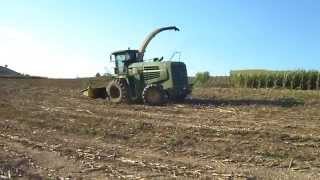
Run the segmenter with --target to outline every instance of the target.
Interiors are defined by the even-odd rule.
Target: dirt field
[[[210,179],[319,179],[320,172],[320,92],[309,91],[266,90],[219,88],[195,89],[192,99],[180,104],[171,104],[161,107],[150,107],[142,105],[119,105],[109,104],[102,100],[96,100],[81,96],[78,91],[86,85],[80,80],[14,79],[0,79],[0,179],[12,178],[19,179],[112,179],[120,178],[131,179],[193,179],[197,178]]]

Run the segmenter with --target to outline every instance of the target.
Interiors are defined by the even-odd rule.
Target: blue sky
[[[112,1],[98,0],[89,1],[85,0],[14,0],[10,1],[0,0],[0,65],[8,64],[11,68],[24,73],[53,77],[80,77],[93,75],[97,72],[111,71],[113,65],[108,62],[110,52],[129,48],[134,49],[138,48],[147,34],[156,28],[170,25],[174,25],[180,28],[181,32],[165,32],[158,35],[150,44],[147,49],[146,58],[162,56],[169,58],[173,52],[178,51],[182,52],[181,59],[187,64],[189,75],[201,71],[208,71],[213,75],[228,75],[230,70],[241,69],[272,69],[277,70],[300,69],[320,69],[320,1],[314,0],[206,0],[199,1],[193,0],[164,0],[160,1],[146,0],[117,0]]]

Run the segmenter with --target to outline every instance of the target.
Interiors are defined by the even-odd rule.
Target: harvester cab
[[[139,50],[125,50],[113,52],[110,56],[110,60],[115,63],[113,80],[106,85],[105,91],[109,100],[114,103],[127,102],[125,103],[141,101],[149,105],[160,105],[170,100],[183,100],[191,91],[191,87],[188,83],[188,79],[186,65],[182,62],[167,61],[162,58],[154,58],[153,61],[144,62],[144,54],[149,43],[157,34],[163,31],[170,30],[180,31],[177,27],[173,26],[169,27],[159,28],[149,34],[143,43]]]
[[[113,52],[110,56],[110,61],[115,63],[114,74],[117,75],[123,75],[128,73],[128,66],[133,63],[140,62],[142,61],[138,61],[139,51],[135,50],[122,50],[124,51],[119,51]]]

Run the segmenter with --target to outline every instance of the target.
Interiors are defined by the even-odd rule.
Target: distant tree
[[[95,77],[101,77],[100,73],[98,73],[100,72],[96,73]]]
[[[8,68],[8,65],[6,63],[4,67],[7,68]]]
[[[206,84],[210,78],[210,74],[207,70],[206,72],[200,72],[196,73],[195,78],[193,82],[195,86],[202,86]]]

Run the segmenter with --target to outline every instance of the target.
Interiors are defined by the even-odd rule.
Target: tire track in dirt
[[[137,178],[162,176],[173,177],[181,176],[186,177],[198,177],[211,174],[216,172],[213,167],[203,166],[192,164],[193,159],[190,159],[190,164],[185,164],[185,158],[180,161],[171,157],[165,160],[160,154],[156,155],[154,152],[148,153],[143,149],[136,149],[132,152],[118,155],[106,155],[96,152],[102,152],[105,150],[97,149],[96,144],[90,143],[86,143],[89,147],[86,149],[77,148],[75,152],[73,147],[72,150],[68,148],[59,148],[62,146],[52,145],[45,143],[36,142],[29,139],[16,136],[0,134],[0,137],[11,141],[6,143],[11,145],[9,146],[14,149],[24,149],[23,153],[28,154],[28,157],[33,157],[32,160],[39,163],[39,156],[44,159],[44,156],[54,158],[58,162],[64,166],[62,167],[54,167],[49,163],[43,164],[43,159],[42,162],[43,166],[34,165],[36,168],[47,173],[49,177],[62,177],[57,174],[66,174],[69,172],[78,172],[81,176],[85,175],[79,173],[85,173],[97,171],[109,171],[111,168],[114,174],[108,174],[112,177],[125,178]],[[133,167],[138,168],[141,175],[133,175],[136,173],[130,173],[122,171],[122,174],[114,169],[122,169],[124,165],[126,170],[133,168]],[[110,161],[115,161],[121,163],[114,167],[114,163],[110,164],[105,162],[105,159],[101,157],[108,157]],[[71,154],[74,154],[78,157],[74,158],[72,156],[67,159],[63,157]],[[106,149],[105,143],[100,141],[98,146],[103,146],[103,149]],[[83,170],[75,170],[76,167],[86,166]],[[127,149],[130,147],[123,147],[123,145],[116,145],[122,149]],[[69,164],[67,173],[61,170],[66,169],[66,164]],[[143,159],[138,158],[139,154],[143,154]],[[82,165],[76,164],[73,163],[80,161]],[[131,157],[125,157],[125,154],[130,154]],[[135,153],[138,157],[132,159]],[[158,174],[153,174],[150,172],[158,172]],[[142,171],[148,171],[143,175]],[[49,165],[52,167],[44,167]],[[77,158],[77,161],[72,160]],[[56,168],[60,169],[57,172]],[[103,163],[100,162],[104,159]]]
[[[212,127],[196,127],[195,130],[193,130],[191,134],[195,134],[199,135],[199,133],[195,133],[196,131],[200,132],[198,131],[204,131],[209,128],[210,129],[214,129]],[[232,129],[226,129],[225,132],[231,134],[238,134],[240,130],[240,133],[241,132],[241,128],[239,131],[239,129],[234,128]],[[166,125],[165,128],[169,128],[168,127],[172,128],[176,128],[177,125],[180,128],[185,128],[187,127],[181,124],[175,124],[171,126]],[[221,127],[218,127],[215,129],[214,130],[218,132],[222,132],[225,130]],[[86,119],[90,121],[94,121],[94,119],[93,120],[90,114]],[[218,142],[219,140],[220,139],[220,141],[225,142],[227,141],[225,137],[224,138],[218,138]],[[94,118],[100,118],[99,116],[94,116]],[[88,117],[91,117],[91,120],[90,118],[88,119]],[[48,127],[49,127],[52,125],[50,124]],[[235,131],[235,133],[231,133],[234,131]],[[247,132],[243,131],[245,132],[243,133],[249,133]],[[259,130],[255,131],[258,132],[259,132]],[[186,128],[190,128],[189,126]],[[210,141],[208,142],[212,142],[214,141]],[[57,112],[56,110],[55,112]],[[108,120],[110,120],[109,118]],[[66,123],[65,121],[64,123]],[[75,128],[77,128],[76,126]]]

